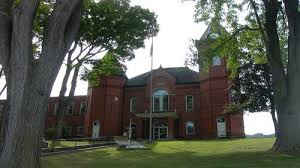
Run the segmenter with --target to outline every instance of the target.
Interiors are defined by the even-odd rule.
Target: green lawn
[[[92,143],[93,142],[83,141],[56,141],[56,146],[54,147],[58,148],[67,147],[71,147],[83,145],[87,145]],[[47,141],[49,144],[49,146],[52,142],[51,141]]]
[[[300,157],[272,153],[268,151],[271,147],[274,139],[242,139],[240,140],[225,140],[203,141],[171,141],[159,142],[152,146],[152,150],[121,151],[114,148],[108,148],[71,154],[46,157],[42,159],[43,167],[48,168],[108,168],[196,168],[252,168],[256,167],[261,168],[300,168]]]

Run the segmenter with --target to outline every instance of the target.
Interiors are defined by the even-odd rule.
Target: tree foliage
[[[274,103],[278,116],[278,129],[279,127],[278,141],[276,141],[274,149],[283,152],[300,152],[300,146],[299,144],[300,138],[296,133],[300,123],[299,103],[295,101],[300,98],[298,93],[300,82],[297,72],[300,65],[299,57],[300,51],[300,13],[299,8],[300,4],[299,0],[244,0],[240,1],[228,0],[198,0],[196,8],[196,21],[205,21],[215,23],[223,24],[229,36],[220,37],[220,44],[212,47],[213,50],[218,48],[217,52],[221,52],[224,57],[227,58],[228,67],[235,73],[240,65],[247,61],[252,61],[256,63],[268,63],[272,77],[272,85],[274,93]]]
[[[101,59],[99,60],[95,60],[89,61],[89,64],[92,66],[92,70],[86,69],[85,70],[82,75],[82,79],[88,81],[91,86],[95,86],[99,85],[99,84],[101,77],[108,76],[126,76],[125,71],[126,73],[126,66],[123,64],[117,59],[118,57],[114,55],[115,54],[111,52],[107,52],[105,56]]]
[[[252,62],[248,62],[242,66],[238,69],[238,74],[234,80],[231,89],[231,94],[233,103],[239,104],[243,104],[243,110],[251,112],[255,112],[270,111],[273,104],[273,97],[274,93],[272,85],[272,77],[269,66],[266,64],[256,64]]]
[[[204,43],[209,43],[208,49],[200,54],[194,51],[187,61],[193,64],[197,61],[202,60],[201,64],[204,64],[207,69],[211,63],[210,61],[213,54],[211,53],[215,53],[227,59],[227,67],[232,71],[232,76],[237,75],[236,73],[239,67],[248,61],[252,61],[258,64],[263,64],[267,63],[267,57],[265,40],[261,32],[265,32],[265,27],[261,27],[257,21],[257,17],[264,22],[264,15],[265,9],[261,6],[263,5],[260,1],[255,1],[256,14],[250,0],[236,1],[232,0],[226,1],[202,0],[198,0],[196,5],[195,20],[197,22],[201,22],[203,21],[210,25],[210,26],[214,33],[218,27],[222,27],[223,31],[219,33],[220,36],[212,42],[210,40],[202,41]],[[278,28],[282,58],[285,65],[287,60],[287,32],[285,14],[283,13],[279,13],[278,18]],[[194,44],[196,49],[201,41],[197,40],[196,39]],[[281,6],[283,11],[283,7]]]
[[[144,47],[144,40],[148,38],[157,34],[158,30],[158,26],[155,14],[147,9],[145,9],[139,6],[130,6],[130,0],[103,0],[96,2],[91,0],[87,3],[81,19],[80,32],[78,38],[79,45],[83,45],[95,48],[101,48],[99,49],[109,50],[117,54],[122,58],[128,59],[132,59],[134,56],[133,50]]]

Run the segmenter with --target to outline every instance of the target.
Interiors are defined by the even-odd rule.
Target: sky
[[[192,1],[180,2],[183,0],[132,0],[132,5],[139,5],[150,10],[151,11],[156,13],[158,17],[158,22],[160,26],[160,30],[158,34],[154,39],[154,50],[153,54],[154,62],[154,68],[158,68],[161,64],[162,67],[175,67],[184,66],[184,62],[186,57],[191,39],[199,39],[207,27],[204,23],[194,23],[193,19],[194,7],[194,2]],[[246,134],[262,133],[267,134],[274,133],[274,130],[271,117],[269,113],[263,112],[262,113],[248,114],[244,115],[245,130]],[[130,78],[150,70],[150,49],[151,43],[149,39],[145,41],[146,47],[135,51],[136,58],[126,63],[127,67],[127,76]],[[58,96],[65,69],[66,67],[62,66],[53,88],[51,96]],[[75,93],[77,95],[87,95],[87,82],[79,80]]]

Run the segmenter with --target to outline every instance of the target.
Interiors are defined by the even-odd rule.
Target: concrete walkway
[[[125,147],[127,149],[146,149],[146,147],[142,144],[140,142],[134,141],[129,142],[128,140],[122,140],[118,139],[120,140],[115,140],[115,141],[118,145],[120,147]]]

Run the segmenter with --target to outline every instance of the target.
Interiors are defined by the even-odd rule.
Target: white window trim
[[[130,111],[131,113],[135,113],[133,112],[133,100],[135,100],[135,103],[138,103],[136,102],[137,100],[136,97],[132,97],[130,98]],[[135,107],[136,108],[136,107]],[[136,110],[136,109],[135,109]],[[135,111],[136,112],[136,111]]]
[[[186,95],[185,98],[185,111],[188,112],[193,112],[194,110],[194,96],[193,95]],[[188,111],[188,101],[187,103],[188,99],[189,96],[193,97],[192,98],[192,110],[190,111]]]

